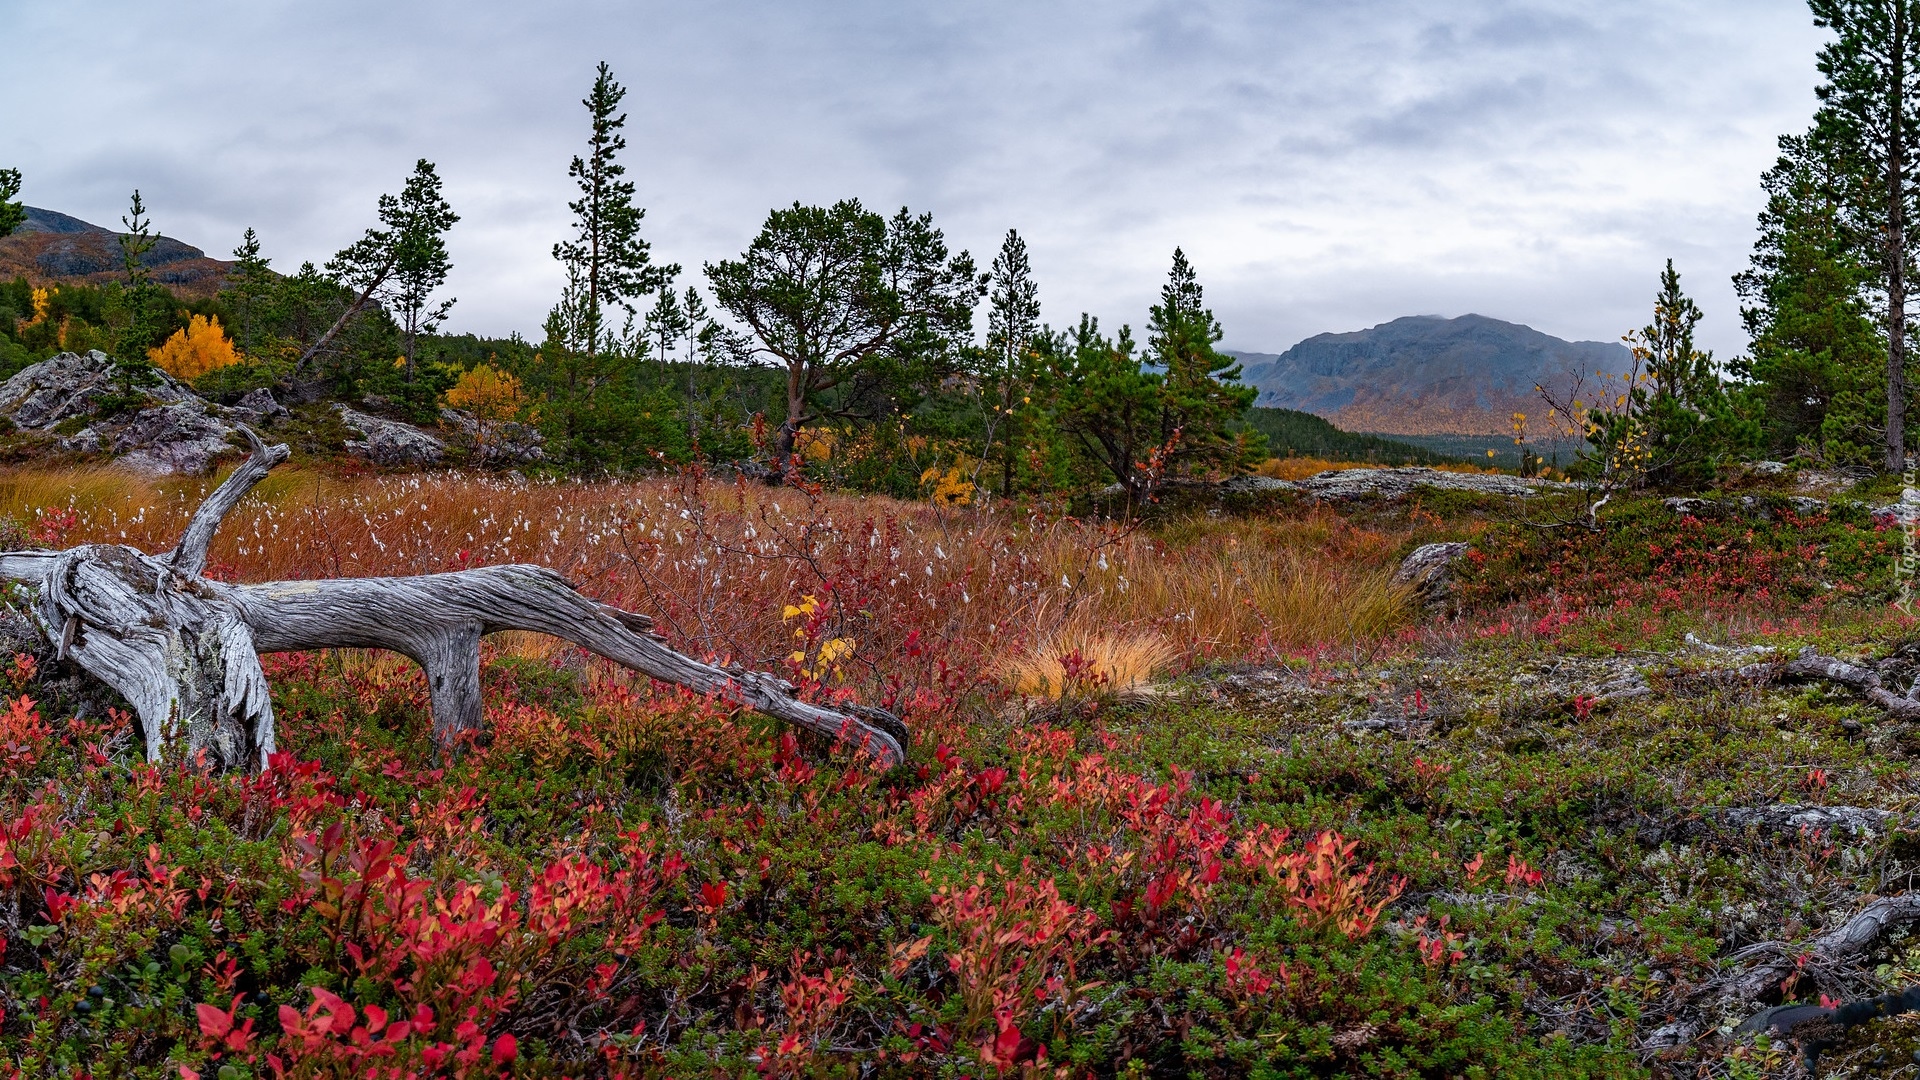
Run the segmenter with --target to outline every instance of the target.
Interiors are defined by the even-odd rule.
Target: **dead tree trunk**
[[[341,647],[391,649],[419,662],[428,677],[436,740],[444,754],[482,725],[478,643],[484,635],[503,630],[537,631],[559,637],[644,674],[862,746],[887,766],[904,760],[905,726],[882,710],[849,705],[838,711],[799,701],[791,685],[773,674],[715,667],[669,649],[651,630],[651,619],[585,598],[561,575],[541,566],[509,565],[417,577],[309,580],[233,586],[201,577],[208,547],[223,517],[288,453],[285,446],[266,447],[248,430],[254,452],[195,513],[176,550],[156,557],[122,545],[88,545],[59,552],[17,552],[0,555],[0,576],[37,589],[35,615],[57,650],[125,696],[139,714],[149,761],[199,760],[218,768],[263,768],[274,747],[274,719],[259,653]]]

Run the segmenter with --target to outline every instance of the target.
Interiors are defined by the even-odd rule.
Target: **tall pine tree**
[[[446,317],[455,301],[451,297],[435,303],[432,295],[443,285],[452,268],[444,236],[460,219],[442,195],[442,184],[432,163],[422,158],[401,192],[393,242],[395,250],[391,285],[384,298],[402,331],[407,382],[414,382],[418,336],[436,330]]]
[[[1016,441],[1021,437],[1021,418],[1032,411],[1030,401],[1036,355],[1032,345],[1040,331],[1037,283],[1033,279],[1026,244],[1016,230],[1009,230],[989,271],[989,305],[984,382],[990,393],[983,421],[986,460],[992,460],[997,443],[1002,475],[1000,494],[1004,497],[1014,494],[1018,452]]]
[[[1176,247],[1167,283],[1162,287],[1161,302],[1150,309],[1148,355],[1165,377],[1159,428],[1170,459],[1193,471],[1223,470],[1231,473],[1260,460],[1266,440],[1239,422],[1257,396],[1257,389],[1240,384],[1242,365],[1214,349],[1224,331],[1204,303],[1202,287],[1184,252]]]
[[[1891,472],[1903,469],[1906,454],[1908,269],[1917,252],[1913,223],[1919,202],[1914,173],[1920,158],[1920,0],[1809,0],[1817,24],[1836,34],[1818,53],[1817,68],[1824,81],[1817,91],[1822,102],[1815,128],[1863,166],[1871,181],[1848,208],[1858,228],[1875,238],[1876,292],[1881,301],[1886,350],[1884,464]]]
[[[1767,198],[1749,268],[1735,278],[1750,354],[1732,365],[1735,374],[1750,382],[1745,392],[1762,418],[1762,452],[1778,459],[1798,454],[1829,465],[1867,465],[1884,459],[1883,421],[1886,396],[1886,344],[1872,316],[1867,294],[1876,277],[1875,239],[1853,228],[1846,208],[1870,182],[1840,148],[1827,143],[1818,129],[1808,135],[1782,137],[1778,162],[1761,179]]]
[[[577,339],[566,343],[590,364],[607,344],[608,308],[618,307],[633,315],[635,298],[663,288],[678,272],[678,266],[653,266],[649,245],[639,234],[645,210],[635,204],[635,185],[624,178],[626,170],[615,158],[627,145],[621,131],[628,117],[618,109],[627,91],[612,78],[608,64],[601,62],[588,97],[582,100],[590,115],[589,155],[572,159],[569,170],[580,196],[568,205],[575,217],[574,238],[554,245],[553,256],[567,268],[570,285],[569,331]]]

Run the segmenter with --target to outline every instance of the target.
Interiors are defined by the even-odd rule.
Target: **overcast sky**
[[[0,1],[9,103],[0,110],[0,164],[25,171],[25,201],[114,227],[136,185],[161,230],[223,257],[251,224],[280,269],[321,261],[371,223],[377,194],[397,189],[416,157],[436,161],[461,222],[452,234],[454,331],[535,335],[562,282],[549,250],[568,228],[566,163],[585,141],[583,96],[603,58],[629,88],[628,163],[657,253],[702,285],[701,263],[740,253],[772,206],[856,196],[877,209],[931,210],[952,243],[988,263],[1009,226],[1028,237],[1047,321],[1066,325],[1082,311],[1139,325],[1178,244],[1193,259],[1231,348],[1275,352],[1314,332],[1354,330],[1402,315],[1482,313],[1573,338],[1609,340],[1646,321],[1662,260],[1671,256],[1708,315],[1703,336],[1722,358],[1744,348],[1729,277],[1744,266],[1776,136],[1804,128],[1812,109],[1817,32],[1801,0],[1511,0],[1229,0],[930,3],[890,0],[633,3],[515,0],[140,3]]]

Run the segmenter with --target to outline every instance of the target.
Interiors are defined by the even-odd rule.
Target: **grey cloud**
[[[282,267],[324,258],[368,225],[376,194],[396,187],[416,156],[436,160],[463,221],[454,233],[456,329],[535,332],[560,282],[547,251],[566,229],[567,161],[585,136],[578,101],[602,58],[630,88],[629,160],[659,255],[689,268],[740,251],[772,206],[857,195],[874,208],[932,210],[953,243],[986,260],[1010,225],[1029,237],[1049,321],[1067,323],[1082,309],[1138,323],[1179,243],[1194,257],[1234,346],[1275,352],[1301,337],[1422,311],[1480,311],[1569,336],[1609,339],[1644,320],[1660,260],[1673,253],[1708,311],[1711,344],[1725,356],[1740,348],[1729,276],[1744,264],[1774,135],[1803,126],[1812,106],[1814,30],[1799,0],[1703,0],[1696,4],[1374,0],[1091,0],[954,4],[896,0],[652,2],[210,3],[187,8],[113,0],[52,6],[0,0],[0,18],[36,45],[8,58],[17,107],[0,113],[0,154],[27,171],[29,200],[112,225],[131,187],[140,186],[166,232],[223,253],[251,223]]]

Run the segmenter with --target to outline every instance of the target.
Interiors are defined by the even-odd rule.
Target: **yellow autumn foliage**
[[[971,460],[963,456],[955,464],[943,470],[938,465],[924,470],[920,478],[921,487],[927,491],[929,500],[937,505],[956,506],[970,504],[975,490],[975,484],[967,477],[966,470],[972,466]]]
[[[149,351],[149,358],[155,365],[181,381],[190,381],[210,371],[240,362],[242,357],[222,330],[217,317],[193,315],[186,329],[179,330],[160,346]]]
[[[486,421],[510,420],[518,416],[524,404],[522,385],[517,377],[486,362],[464,371],[444,396],[448,406],[470,412],[478,419]]]

